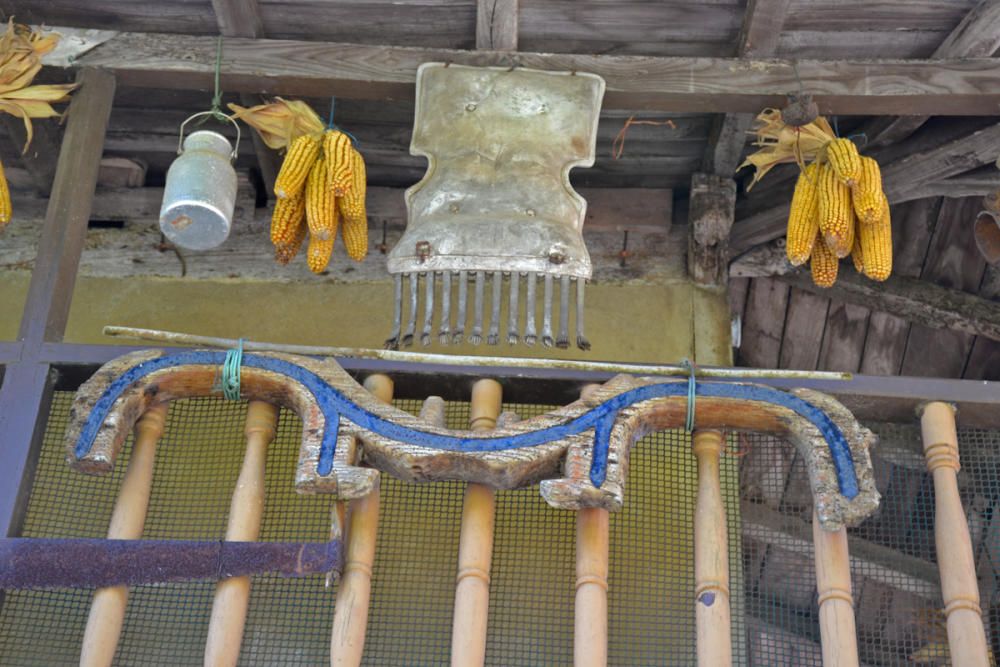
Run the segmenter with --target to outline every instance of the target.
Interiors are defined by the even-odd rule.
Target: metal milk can
[[[237,191],[237,176],[231,161],[237,156],[237,149],[232,146],[227,138],[215,131],[199,130],[184,138],[184,127],[191,119],[214,112],[203,112],[189,117],[181,126],[178,150],[179,156],[168,169],[160,215],[160,228],[166,238],[175,245],[189,250],[207,250],[221,245],[227,238],[230,232]],[[239,126],[234,120],[237,130],[237,147],[240,139]]]

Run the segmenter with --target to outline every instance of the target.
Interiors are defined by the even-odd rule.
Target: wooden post
[[[576,581],[574,647],[574,667],[604,667],[607,663],[608,613],[607,593],[608,587],[609,512],[602,508],[587,508],[577,512],[576,537]],[[581,391],[582,398],[599,388],[599,384],[588,384]]]
[[[268,403],[256,400],[249,402],[245,428],[247,447],[241,470],[231,502],[225,539],[229,541],[256,541],[259,535],[264,503],[264,477],[267,447],[274,438],[279,408]],[[239,657],[250,593],[250,576],[239,576],[218,581],[211,614],[204,660],[206,667],[236,666]]]
[[[459,556],[451,648],[451,666],[456,667],[473,667],[484,664],[489,598],[490,572],[494,533],[495,493],[490,487],[474,483],[468,485],[465,494],[460,537]],[[485,379],[475,382],[472,393],[470,419],[470,428],[474,431],[487,431],[494,428],[501,409],[502,387],[496,380]]]
[[[728,177],[698,173],[692,175],[689,210],[688,273],[692,280],[703,285],[725,285],[728,277],[728,247],[730,232],[734,220],[736,193],[735,181]]]
[[[713,430],[699,430],[692,435],[692,445],[698,468],[698,489],[694,519],[695,541],[695,594],[698,667],[728,667],[732,662],[729,575],[729,557],[726,512],[721,493],[720,462],[723,440],[721,432]]]
[[[962,506],[957,483],[957,472],[960,468],[954,408],[948,403],[932,402],[923,406],[921,417],[923,445],[927,468],[933,475],[935,494],[935,538],[952,664],[964,667],[988,667],[990,662],[981,611],[975,564],[966,517]]]
[[[824,667],[857,667],[859,663],[850,567],[846,529],[842,528],[835,532],[824,531],[814,510],[813,521],[813,532],[823,663]]]
[[[364,646],[370,600],[372,570],[374,562],[380,504],[379,489],[375,489],[367,496],[351,502],[347,515],[346,547],[343,576],[339,584],[331,636],[330,660],[333,667],[354,667],[360,664]],[[382,374],[374,374],[365,379],[364,387],[381,401],[388,403],[392,400],[394,388],[392,379]]]
[[[141,539],[150,496],[156,448],[165,426],[167,403],[162,403],[149,408],[136,423],[134,430],[134,442],[127,470],[123,478],[110,522],[107,535],[108,539]],[[117,648],[124,619],[128,594],[128,588],[124,585],[97,589],[94,596],[83,639],[80,662],[81,667],[106,667],[112,664]]]

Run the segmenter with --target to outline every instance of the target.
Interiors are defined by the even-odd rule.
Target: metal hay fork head
[[[429,166],[423,179],[405,192],[409,225],[389,257],[387,266],[395,281],[394,326],[385,347],[411,346],[416,333],[420,278],[424,278],[421,343],[430,344],[435,316],[435,283],[440,282],[438,338],[443,345],[465,338],[469,283],[473,283],[471,344],[479,344],[483,339],[487,284],[491,295],[489,316],[485,323],[487,344],[496,345],[500,340],[503,282],[508,279],[507,342],[515,345],[521,337],[530,346],[540,336],[545,346],[569,347],[570,304],[575,302],[577,346],[590,349],[583,330],[584,284],[593,271],[582,233],[587,204],[568,182],[570,168],[593,165],[599,111],[605,87],[602,77],[591,74],[504,68],[478,68],[426,62],[417,70],[416,105],[411,153],[428,158]],[[537,279],[541,278],[543,302],[541,332],[536,325]],[[408,277],[407,320],[403,326],[403,277]],[[554,322],[553,305],[556,283],[559,287],[558,323]],[[457,311],[454,323],[451,312],[453,283],[457,286]],[[525,321],[522,329],[519,306],[524,291]],[[569,300],[573,282],[576,286],[575,300]]]

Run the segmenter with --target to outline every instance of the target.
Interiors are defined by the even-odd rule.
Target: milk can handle
[[[236,141],[233,149],[230,155],[230,160],[236,160],[238,153],[238,148],[241,138],[241,132],[240,127],[236,120],[230,117],[213,110],[199,112],[192,115],[183,121],[180,127],[180,133],[177,151],[178,155],[182,154],[185,126],[193,119],[207,115],[211,115],[217,118],[224,118],[235,126],[236,130]]]

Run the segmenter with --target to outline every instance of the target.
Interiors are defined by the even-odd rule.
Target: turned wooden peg
[[[331,665],[337,667],[353,667],[360,665],[364,646],[370,602],[372,573],[374,564],[380,506],[379,488],[369,494],[350,503],[346,516],[346,543],[343,574],[338,589],[331,635],[330,654]],[[388,403],[392,401],[395,383],[385,374],[373,374],[364,381],[365,388],[382,402]]]
[[[108,539],[141,539],[147,512],[152,483],[156,448],[164,430],[167,411],[167,403],[151,406],[139,419],[134,426],[134,442],[129,462],[114,507],[107,535]],[[126,586],[100,588],[95,592],[83,639],[80,662],[81,667],[105,667],[112,664],[117,648],[123,624],[127,602],[128,590]]]
[[[451,666],[456,667],[473,667],[484,664],[485,656],[491,562],[494,536],[495,494],[492,488],[479,484],[468,484],[465,494],[460,536],[459,556],[451,648]],[[476,382],[473,387],[470,412],[470,428],[475,431],[487,431],[494,428],[501,411],[502,389],[498,382],[487,378]]]
[[[847,535],[845,527],[833,532],[824,530],[821,526],[818,515],[813,511],[813,531],[821,642],[824,667],[857,667],[859,663]]]
[[[974,556],[966,517],[962,506],[958,487],[957,474],[960,467],[954,407],[944,402],[932,402],[922,406],[921,422],[923,446],[927,467],[933,477],[935,496],[935,538],[943,601],[945,606],[946,624],[952,664],[967,667],[986,667],[991,664],[982,617]]]
[[[703,667],[728,667],[732,661],[729,574],[729,558],[726,511],[721,492],[720,458],[723,447],[723,433],[713,430],[698,430],[692,434],[692,448],[697,461],[698,485],[694,522],[695,538],[695,598],[698,666]]]
[[[267,448],[275,436],[279,408],[268,403],[254,400],[249,402],[244,432],[247,444],[242,466],[231,501],[225,538],[228,541],[256,541],[259,536],[265,497],[264,478]],[[217,585],[210,620],[204,659],[206,667],[236,666],[239,657],[250,595],[250,579],[247,575],[220,580]]]

